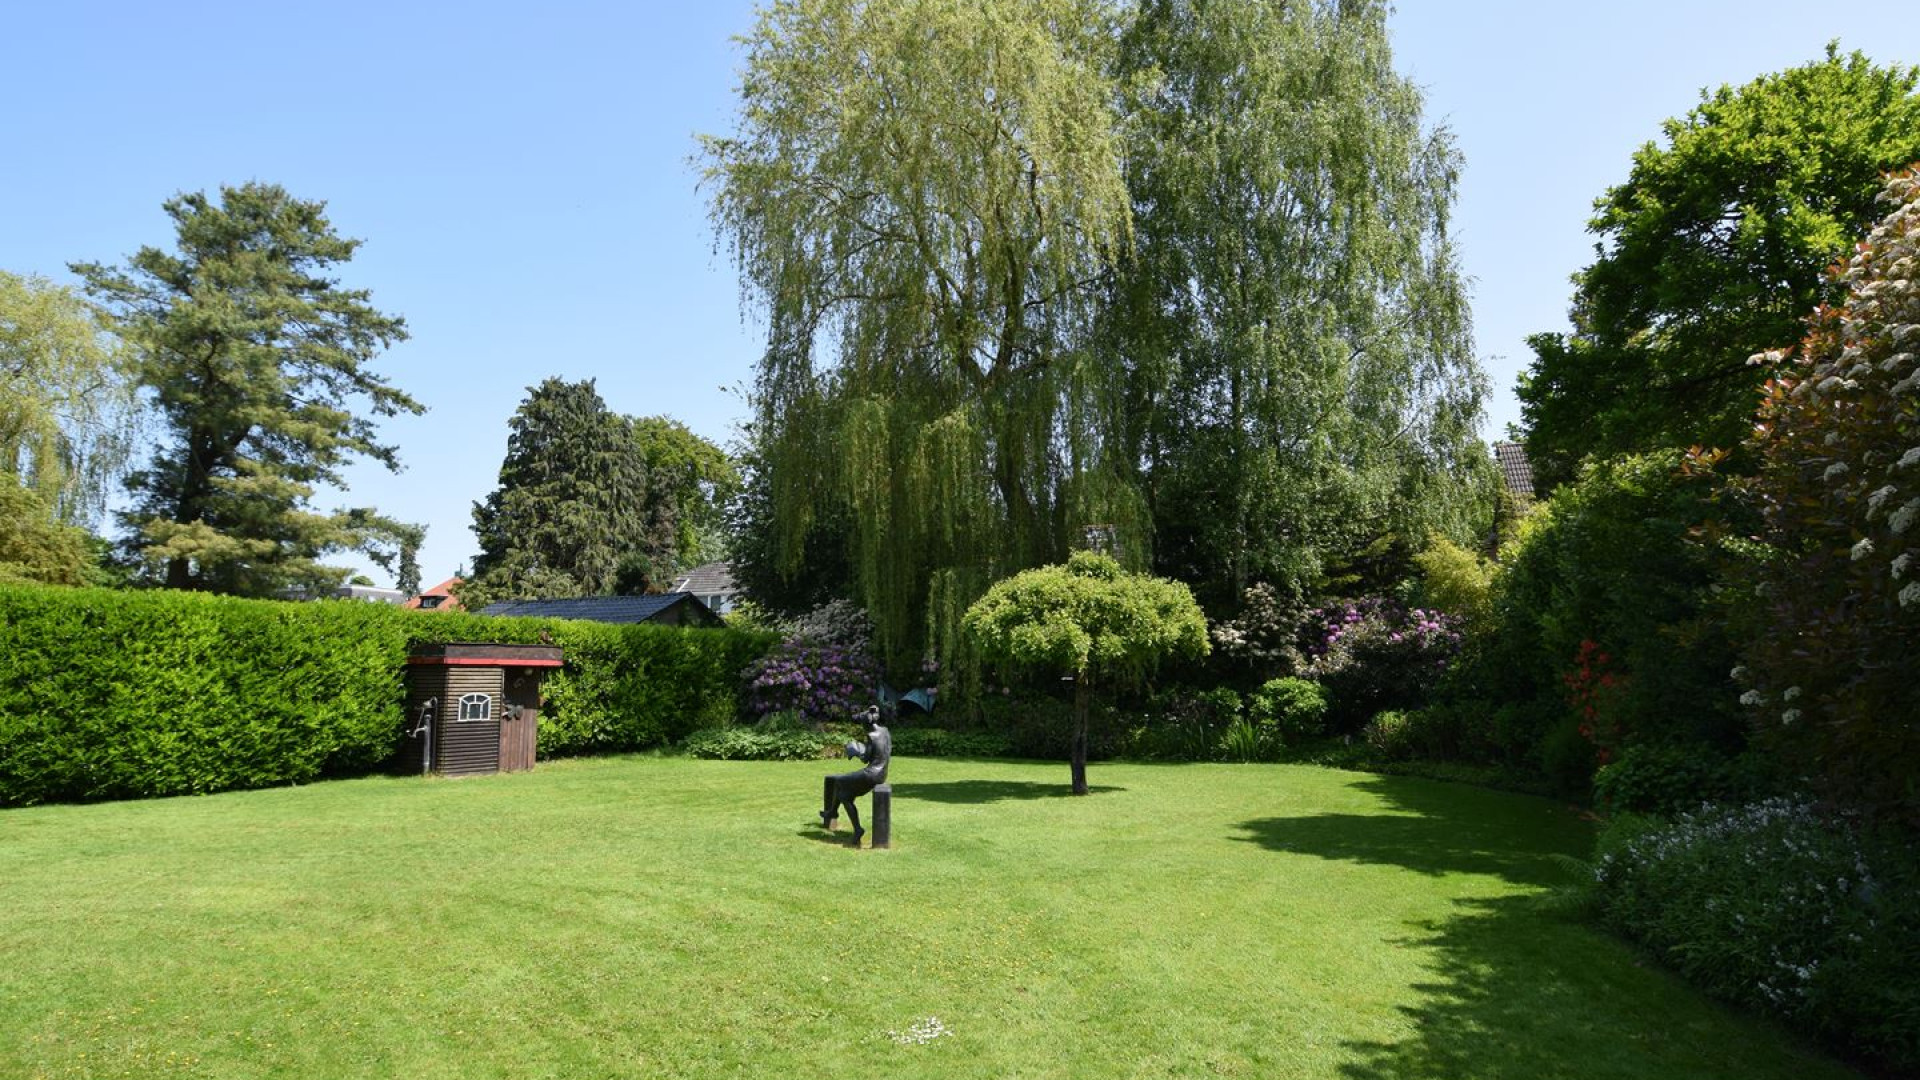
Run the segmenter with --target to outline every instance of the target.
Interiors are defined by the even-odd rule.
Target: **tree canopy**
[[[1779,367],[1747,364],[1756,352],[1790,345],[1801,337],[1801,318],[1817,304],[1838,300],[1842,288],[1825,273],[1880,216],[1874,201],[1885,173],[1920,160],[1920,72],[1908,67],[1876,67],[1859,51],[1843,56],[1831,45],[1824,60],[1709,93],[1688,115],[1664,124],[1665,145],[1649,142],[1636,153],[1629,179],[1599,197],[1588,229],[1599,237],[1596,261],[1574,276],[1573,334],[1540,334],[1528,339],[1536,355],[1519,388],[1525,439],[1537,482],[1547,486],[1568,480],[1582,458],[1701,443],[1732,448],[1744,437],[1759,402],[1762,383]]]
[[[1920,690],[1913,678],[1913,660],[1920,652],[1920,436],[1915,405],[1920,366],[1920,176],[1909,170],[1885,185],[1891,212],[1868,234],[1842,275],[1846,301],[1817,311],[1802,349],[1768,355],[1765,364],[1782,373],[1769,382],[1751,442],[1759,461],[1758,474],[1735,487],[1764,518],[1769,557],[1756,560],[1749,582],[1754,607],[1742,670],[1759,743],[1793,761],[1837,801],[1920,827]]]
[[[103,302],[133,352],[136,381],[151,391],[166,437],[128,484],[136,503],[121,518],[130,531],[126,544],[170,586],[263,596],[290,587],[324,588],[338,584],[347,573],[320,560],[343,550],[362,550],[380,562],[421,531],[362,507],[323,514],[308,506],[317,484],[344,487],[340,468],[354,456],[367,456],[397,471],[395,450],[377,441],[374,417],[421,412],[423,408],[370,367],[379,351],[407,337],[403,320],[371,307],[368,291],[343,288],[327,274],[352,256],[360,242],[336,236],[320,202],[296,199],[274,184],[222,187],[217,203],[203,193],[183,194],[163,204],[177,231],[175,252],[144,246],[122,267],[75,263],[91,294]]]
[[[1421,93],[1393,70],[1384,4],[1145,1],[1122,37],[1121,83],[1133,89],[1127,170],[1137,240],[1105,313],[1103,346],[1133,377],[1107,426],[1144,465],[1158,569],[1194,583],[1211,602],[1230,607],[1252,581],[1268,581],[1295,595],[1317,586],[1329,563],[1388,533],[1419,539],[1436,530],[1467,542],[1490,513],[1495,480],[1476,433],[1486,382],[1472,354],[1468,304],[1448,228],[1461,159],[1446,130],[1423,125]]]
[[[458,590],[463,604],[472,609],[503,599],[554,598],[660,591],[674,568],[675,532],[668,472],[651,478],[643,445],[630,420],[610,410],[590,380],[570,383],[552,377],[531,388],[512,418],[497,488],[473,508],[474,531],[481,549],[469,580]]]
[[[1058,556],[1076,523],[1111,520],[1107,486],[1093,480],[1098,448],[1077,437],[1076,396],[1105,373],[1082,362],[1093,286],[1129,235],[1111,62],[1113,10],[1098,0],[904,0],[880,5],[847,0],[800,0],[771,5],[748,38],[736,133],[703,141],[716,226],[733,251],[749,301],[766,309],[771,334],[755,387],[754,441],[765,472],[765,507],[780,571],[794,575],[815,521],[847,519],[857,597],[875,616],[880,648],[895,666],[918,663],[931,609],[946,609],[933,623],[952,628],[961,607],[998,574]]]
[[[20,276],[0,271],[0,469],[37,494],[36,503],[64,524],[88,522],[99,513],[128,460],[139,410],[126,350],[107,327],[103,314],[78,293],[37,276]]]
[[[846,546],[850,592],[875,615],[880,649],[895,671],[934,657],[952,671],[961,612],[996,577],[1062,557],[1089,527],[1111,537],[1122,560],[1207,581],[1228,606],[1256,576],[1311,583],[1338,549],[1361,547],[1384,532],[1467,534],[1489,507],[1493,473],[1472,438],[1482,390],[1445,223],[1459,161],[1443,134],[1421,128],[1418,92],[1391,72],[1382,5],[993,0],[964,6],[932,0],[789,0],[766,9],[748,43],[735,134],[704,140],[714,220],[771,332],[755,385],[741,553],[757,595],[810,593],[791,585],[823,533]]]
[[[1075,733],[1073,745],[1072,780],[1074,794],[1086,794],[1086,739],[1090,699],[1097,688],[1138,682],[1164,659],[1181,656],[1200,657],[1209,650],[1206,620],[1186,585],[1126,571],[1112,557],[1078,550],[1065,563],[1026,570],[994,585],[966,611],[963,626],[984,659],[1012,672],[1071,676],[1075,681]]]

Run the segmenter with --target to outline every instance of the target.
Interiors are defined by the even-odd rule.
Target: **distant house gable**
[[[410,610],[428,610],[451,611],[462,610],[460,603],[452,594],[452,589],[462,583],[464,579],[455,576],[406,600],[401,606]]]
[[[1507,491],[1524,505],[1531,502],[1535,497],[1534,481],[1530,463],[1523,445],[1515,442],[1495,442],[1492,447]]]
[[[712,562],[695,567],[674,580],[671,592],[693,594],[716,614],[724,615],[733,611],[739,596],[739,590],[732,576],[730,562]]]
[[[662,594],[642,596],[617,596],[507,601],[494,603],[481,610],[481,615],[562,618],[616,624],[652,623],[658,625],[693,626],[718,626],[722,621],[700,599],[689,593],[670,592]]]

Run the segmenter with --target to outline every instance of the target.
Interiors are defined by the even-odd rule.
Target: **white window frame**
[[[482,693],[470,693],[462,696],[459,700],[459,708],[456,721],[465,722],[478,722],[492,719],[492,698],[490,694]]]

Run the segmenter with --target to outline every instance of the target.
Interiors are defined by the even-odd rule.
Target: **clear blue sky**
[[[432,584],[475,553],[468,508],[494,486],[509,418],[528,386],[547,376],[594,378],[612,409],[631,414],[669,414],[722,443],[746,410],[737,388],[750,378],[761,328],[741,314],[737,281],[723,252],[716,255],[693,165],[694,133],[726,130],[740,55],[729,39],[752,24],[750,0],[679,3],[420,4],[108,3],[15,3],[0,35],[0,268],[70,281],[69,260],[119,261],[140,246],[172,244],[161,202],[176,193],[259,179],[327,203],[337,231],[367,242],[340,276],[410,322],[412,340],[382,356],[380,368],[431,411],[384,424],[407,469],[396,477],[373,465],[352,471],[348,496],[324,493],[320,505],[367,505],[430,526],[422,572]],[[1486,434],[1495,438],[1518,417],[1511,390],[1530,332],[1564,329],[1570,275],[1593,256],[1584,226],[1594,196],[1625,177],[1633,150],[1696,102],[1701,90],[1817,59],[1830,38],[1885,63],[1920,63],[1920,24],[1907,3],[1806,4],[1803,0],[1628,0],[1591,4],[1407,1],[1391,20],[1398,66],[1426,90],[1429,120],[1449,126],[1466,156],[1456,227],[1473,290],[1477,349],[1494,382]]]

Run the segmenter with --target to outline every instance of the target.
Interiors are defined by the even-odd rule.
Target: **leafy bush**
[[[967,758],[1010,757],[1015,756],[1011,743],[1005,736],[982,732],[960,732],[937,728],[894,728],[893,733],[893,749],[896,754],[921,757]]]
[[[1330,701],[1329,728],[1337,733],[1355,733],[1377,712],[1423,706],[1463,642],[1458,618],[1443,613],[1405,607],[1395,600],[1377,597],[1318,609],[1309,619],[1309,673],[1325,687]]]
[[[1751,568],[1751,625],[1742,666],[1755,734],[1762,744],[1806,767],[1830,798],[1920,827],[1920,680],[1913,679],[1913,659],[1920,649],[1920,478],[1920,413],[1914,406],[1920,378],[1920,293],[1914,273],[1920,258],[1920,175],[1910,172],[1889,179],[1883,198],[1895,207],[1860,246],[1842,274],[1849,291],[1846,305],[1822,308],[1813,316],[1801,357],[1769,384],[1750,446],[1760,457],[1759,475],[1735,486],[1763,516],[1768,555]],[[1777,368],[1784,353],[1756,357]]]
[[[811,731],[762,730],[754,727],[721,727],[694,732],[681,743],[682,749],[692,757],[719,760],[794,761],[831,758],[840,752],[841,742],[837,735]]]
[[[1273,679],[1265,684],[1248,701],[1248,718],[1258,726],[1270,731],[1284,743],[1317,736],[1324,733],[1328,704],[1327,692],[1316,682],[1295,677]]]
[[[412,642],[464,641],[533,643],[544,633],[564,650],[566,666],[545,681],[539,748],[542,757],[650,747],[734,717],[739,672],[772,644],[765,636],[737,632],[420,612],[352,602],[284,603],[161,591],[140,592],[0,586],[0,805],[201,793],[367,773],[383,766],[397,750],[404,700],[401,672]]]
[[[1433,536],[1426,550],[1414,556],[1413,561],[1419,572],[1418,594],[1423,606],[1456,616],[1468,627],[1480,627],[1490,619],[1492,611],[1492,591],[1497,569],[1488,559],[1453,542],[1443,536]]]
[[[1115,751],[1122,756],[1143,760],[1168,761],[1206,761],[1222,759],[1221,737],[1240,719],[1242,704],[1239,695],[1229,688],[1219,687],[1205,690],[1189,687],[1170,687],[1153,693],[1119,713],[1127,731]]]
[[[1626,812],[1668,814],[1697,809],[1704,803],[1726,802],[1736,797],[1753,794],[1754,784],[1737,773],[1734,765],[1719,750],[1703,744],[1643,744],[1630,747],[1616,760],[1599,768],[1593,779],[1594,807],[1606,813]]]
[[[1905,1071],[1920,1067],[1920,984],[1910,974],[1920,965],[1920,890],[1911,853],[1896,846],[1872,847],[1850,827],[1818,816],[1807,803],[1776,799],[1742,806],[1705,808],[1662,826],[1629,817],[1603,835],[1595,872],[1603,917],[1610,926],[1646,944],[1685,977],[1726,1000],[1767,1012]]]
[[[1367,723],[1362,733],[1367,745],[1382,758],[1389,761],[1404,760],[1413,756],[1414,743],[1413,734],[1413,723],[1408,713],[1390,710],[1377,714]]]

